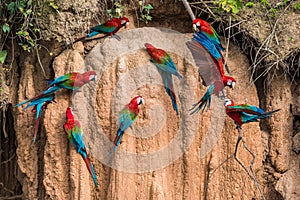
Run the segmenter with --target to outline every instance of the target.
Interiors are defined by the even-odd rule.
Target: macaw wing
[[[91,28],[92,31],[94,31],[102,33],[110,33],[114,31],[118,26],[118,23],[115,21],[110,20],[110,21],[107,22],[103,24],[99,25],[96,26]]]
[[[222,81],[221,75],[219,71],[216,63],[211,56],[207,50],[198,42],[194,40],[190,41],[189,40],[186,44],[190,50],[194,59],[195,63],[198,68],[198,71],[204,82],[206,86],[213,84],[216,81]]]
[[[264,112],[265,111],[255,106],[246,104],[240,104],[242,105],[227,106],[226,111],[231,112],[242,112],[246,114],[259,115],[263,114]]]
[[[126,109],[123,109],[120,116],[120,120],[119,129],[122,129],[120,130],[125,131],[134,121],[136,117],[136,115],[135,114],[130,112],[128,108],[124,108]]]
[[[85,149],[85,145],[83,139],[83,132],[81,127],[80,126],[79,122],[76,120],[75,119],[75,123],[72,129],[71,134],[72,139],[73,143],[76,147],[78,149]]]
[[[33,99],[32,100],[25,108],[22,109],[24,110],[28,109],[28,108],[33,106],[42,105],[47,102],[49,103],[54,100],[55,94],[46,94],[48,95],[41,96],[37,98]]]
[[[66,81],[70,80],[71,76],[75,76],[75,77],[79,74],[77,73],[69,73],[64,75],[63,75],[56,78],[52,81],[48,81],[49,83],[49,87],[62,83]]]

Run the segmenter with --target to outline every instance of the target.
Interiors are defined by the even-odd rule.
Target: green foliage
[[[153,8],[154,7],[150,4],[143,5],[143,1],[141,0],[137,3],[139,3],[141,14],[140,13],[141,20],[145,22],[146,24],[150,21],[152,20],[152,15],[151,17],[150,12]]]
[[[43,9],[48,6],[56,10],[58,9],[58,7],[53,0],[2,0],[0,3],[0,18],[4,20],[0,20],[0,47],[4,48],[3,47],[6,42],[7,38],[12,38],[17,40],[17,42],[22,49],[30,53],[34,47],[35,49],[38,45],[38,42],[41,38],[41,31],[39,25],[42,21],[41,17],[43,12]],[[6,56],[6,51],[1,49],[0,50],[0,61],[4,63]]]
[[[5,50],[1,51],[0,52],[0,62],[3,64],[5,60],[7,55],[7,51]]]
[[[218,11],[226,11],[227,13],[232,12],[230,13],[237,14],[240,10],[242,7],[243,9],[243,0],[218,0],[213,3],[218,5]]]
[[[114,8],[107,10],[107,12],[110,18],[115,18],[113,17],[119,18],[123,16],[124,5],[122,5],[119,1],[115,1],[117,2],[114,2]]]
[[[294,9],[300,11],[300,2],[298,3],[296,3],[293,7]]]

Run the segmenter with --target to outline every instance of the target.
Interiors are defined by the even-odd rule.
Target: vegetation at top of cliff
[[[1,17],[0,24],[0,62],[3,64],[5,61],[7,54],[7,49],[9,49],[8,42],[12,46],[15,40],[16,40],[19,46],[25,51],[30,52],[34,49],[43,47],[38,42],[43,39],[41,32],[40,25],[43,21],[42,14],[47,7],[49,8],[56,9],[58,8],[53,0],[48,1],[46,0],[41,1],[35,0],[22,0],[10,1],[6,0],[0,2]]]

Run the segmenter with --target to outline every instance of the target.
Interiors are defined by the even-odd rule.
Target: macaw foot
[[[119,42],[121,39],[121,37],[115,34],[114,34],[110,37],[117,39]]]

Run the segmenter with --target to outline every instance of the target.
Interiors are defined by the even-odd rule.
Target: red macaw
[[[74,119],[74,115],[72,111],[71,107],[68,107],[66,111],[66,121],[63,127],[66,134],[70,142],[71,142],[83,159],[90,174],[96,187],[98,186],[97,177],[97,176],[93,167],[92,163],[91,163],[87,153],[83,138],[83,132],[79,121]]]
[[[274,113],[279,111],[281,109],[277,109],[272,111],[266,112],[262,109],[255,106],[246,104],[234,105],[234,104],[233,100],[227,99],[225,99],[225,101],[224,105],[226,109],[226,114],[231,118],[232,118],[237,126],[237,128],[241,128],[242,125],[246,123],[252,122],[256,122],[260,119],[264,119],[271,116]]]
[[[119,122],[119,126],[116,137],[115,136],[114,142],[115,148],[114,146],[114,150],[115,152],[117,148],[120,143],[125,130],[130,126],[131,126],[136,119],[139,113],[139,105],[144,104],[144,98],[143,100],[142,96],[135,96],[130,102],[130,103],[125,106],[121,112]]]
[[[222,61],[223,63],[225,62],[222,52],[224,52],[224,49],[220,41],[220,37],[213,27],[206,21],[198,18],[196,18],[192,23],[195,31],[203,33],[215,47],[221,56],[222,57]],[[225,65],[225,67],[228,73],[229,73],[229,70],[227,65]],[[207,50],[210,51],[210,49]]]
[[[86,38],[87,39],[99,34],[105,34],[105,36],[103,37],[109,36],[114,37],[119,40],[121,39],[118,35],[114,34],[118,32],[120,28],[124,27],[126,28],[129,24],[129,19],[125,17],[120,17],[122,18],[113,18],[109,20],[102,24],[95,26],[90,29],[91,31],[90,33],[85,36],[79,38],[75,41],[78,41]]]
[[[145,47],[146,47],[148,52],[151,57],[151,62],[158,68],[160,73],[161,73],[165,89],[167,93],[170,97],[172,102],[172,105],[178,116],[178,114],[179,114],[176,100],[176,96],[174,92],[173,85],[172,74],[176,76],[180,79],[183,77],[179,74],[179,73],[174,63],[168,53],[161,49],[156,48],[152,45],[146,42]]]
[[[90,82],[91,80],[95,80],[96,72],[94,71],[89,71],[82,74],[75,72],[63,75],[58,77],[52,81],[47,81],[49,82],[49,86],[48,87],[43,93],[32,98],[24,101],[14,106],[16,107],[20,106],[29,102],[36,101],[36,100],[44,98],[44,96],[53,94],[60,90],[62,88],[64,88],[70,90],[77,90],[85,84]]]
[[[223,90],[225,86],[227,86],[233,89],[235,85],[236,81],[233,77],[227,76],[224,73],[223,67],[221,66],[223,63],[216,60],[215,57],[217,56],[212,56],[210,52],[206,51],[208,49],[203,47],[203,44],[212,50],[211,52],[216,55],[220,55],[214,46],[209,40],[205,39],[206,36],[200,33],[199,36],[195,36],[192,41],[188,41],[187,44],[188,48],[190,49],[196,65],[198,67],[198,71],[202,78],[205,86],[209,85],[209,89],[207,90],[205,94],[200,100],[200,101],[193,105],[193,108],[190,110],[195,110],[191,114],[195,113],[202,109],[202,113],[204,111],[205,107],[210,108],[211,96],[213,94],[219,96],[219,93]],[[204,42],[198,42],[199,38]]]

